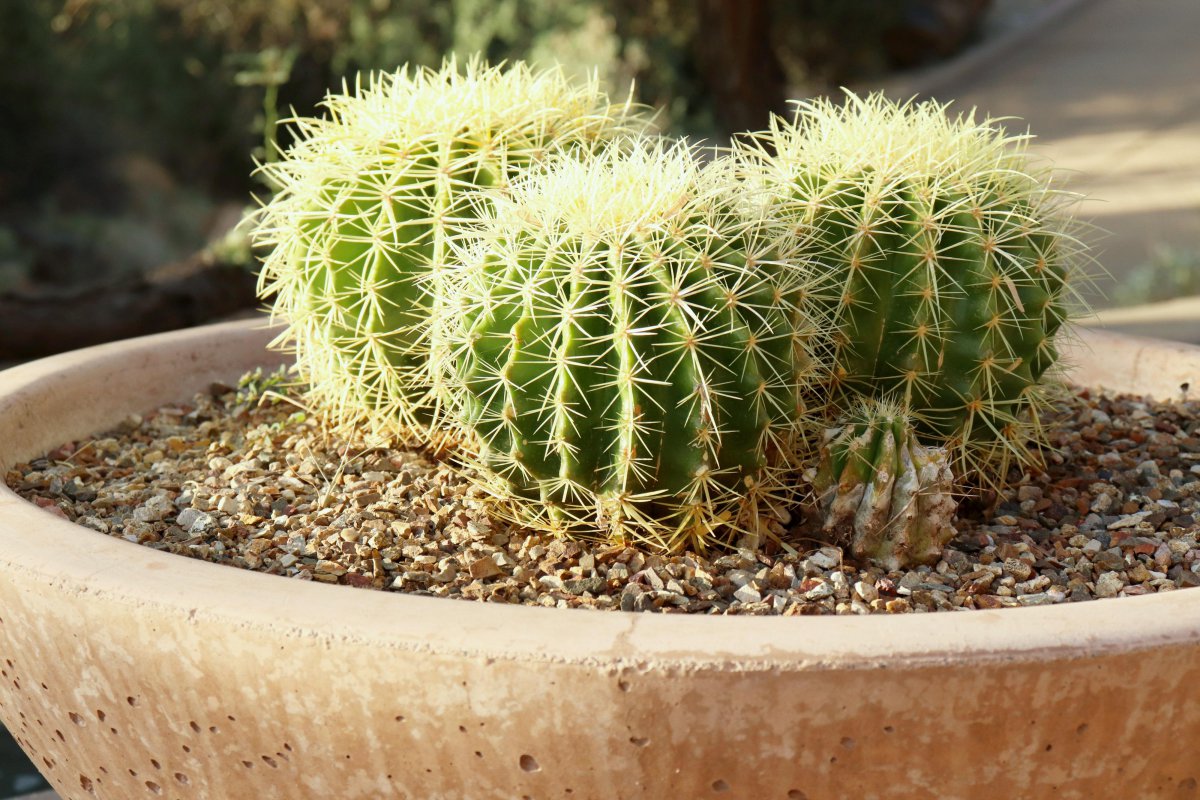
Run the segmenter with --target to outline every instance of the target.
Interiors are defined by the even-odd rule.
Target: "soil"
[[[1200,402],[1183,399],[1168,402],[1069,388],[1045,418],[1052,432],[1044,469],[1010,474],[1010,484],[992,503],[963,502],[956,524],[958,534],[936,565],[890,572],[855,563],[838,548],[805,538],[800,513],[771,521],[779,540],[757,550],[665,556],[618,544],[558,540],[490,519],[482,491],[444,462],[415,451],[374,447],[335,438],[278,391],[279,378],[252,374],[237,387],[218,385],[186,404],[163,407],[86,441],[64,443],[46,456],[10,469],[4,479],[17,493],[48,511],[99,532],[172,553],[294,579],[490,602],[673,613],[817,615],[954,611],[1054,604],[1170,591],[1200,585]]]

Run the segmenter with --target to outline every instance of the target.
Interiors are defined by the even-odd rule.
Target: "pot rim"
[[[855,670],[1058,659],[1200,642],[1200,589],[1050,606],[900,615],[781,617],[706,616],[569,610],[424,597],[293,580],[153,550],[70,523],[27,502],[0,483],[0,572],[20,570],[46,590],[126,605],[132,614],[149,607],[194,619],[211,618],[237,629],[325,640],[331,648],[344,641],[366,642],[382,648],[532,662],[555,662],[694,670]],[[114,409],[147,409],[190,394],[217,377],[281,359],[262,350],[274,334],[257,318],[149,336],[58,355],[0,372],[0,470],[72,436],[48,443],[49,430],[62,430],[53,411],[69,411],[81,434],[118,420]],[[1158,380],[1159,392],[1193,368],[1200,374],[1200,348],[1118,335],[1082,332],[1085,349],[1104,350],[1104,360],[1076,353],[1076,375],[1120,389],[1124,369],[1130,380]],[[139,371],[158,380],[142,381],[113,379]],[[1155,360],[1181,365],[1175,371],[1153,368]],[[93,402],[80,404],[81,384]]]

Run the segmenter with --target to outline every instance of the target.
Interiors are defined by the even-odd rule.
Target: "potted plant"
[[[933,793],[950,797],[1103,797],[1117,783],[1157,796],[1188,796],[1199,780],[1185,744],[1200,735],[1196,665],[1200,647],[1200,595],[1182,590],[1123,600],[968,613],[750,618],[710,615],[590,613],[349,589],[190,560],[85,529],[0,488],[0,715],[63,797],[746,797],[815,798]],[[563,175],[607,191],[677,176],[686,198],[672,240],[694,244],[697,231],[734,221],[760,268],[730,267],[736,303],[783,328],[785,347],[764,346],[763,363],[779,365],[754,405],[714,398],[711,419],[723,430],[745,432],[740,454],[713,446],[696,457],[724,477],[703,483],[728,513],[711,517],[669,497],[670,469],[637,472],[649,488],[594,512],[606,535],[643,535],[650,544],[722,545],[723,527],[774,509],[809,429],[797,415],[823,409],[805,400],[821,383],[819,336],[789,312],[800,309],[798,258],[765,217],[763,227],[696,188],[723,177],[697,168],[669,145],[634,145],[584,159],[600,172],[546,172],[504,195],[474,201],[475,245],[459,227],[412,248],[392,224],[392,250],[418,254],[404,264],[428,277],[394,281],[435,325],[389,349],[357,326],[380,318],[343,312],[338,303],[378,288],[351,269],[380,238],[363,207],[395,165],[315,170],[341,188],[296,200],[266,230],[296,234],[308,278],[291,295],[312,323],[300,352],[311,377],[333,376],[323,388],[340,423],[392,414],[406,433],[428,431],[449,414],[474,456],[487,490],[524,522],[559,532],[582,524],[584,489],[556,496],[535,466],[515,470],[512,456],[536,437],[504,439],[505,403],[493,408],[485,333],[505,326],[506,292],[529,284],[515,268],[560,254],[567,278],[583,250],[572,242],[603,243],[630,209],[628,198],[602,219],[564,213]],[[0,376],[0,471],[115,426],[121,420],[287,359],[266,345],[280,333],[254,321],[201,328],[78,351],[13,369]],[[1172,398],[1200,365],[1195,348],[1086,333],[1073,376],[1079,384]],[[666,281],[636,290],[644,308],[670,307],[671,289],[714,288],[644,236],[648,264],[665,264]],[[594,310],[632,290],[616,268],[583,307]],[[592,399],[621,381],[599,373],[578,378]],[[584,451],[564,433],[543,445],[567,455]],[[913,426],[904,410],[882,427],[903,438]],[[655,412],[617,403],[632,429]],[[632,217],[672,218],[669,204],[635,208]],[[417,321],[406,318],[375,331],[417,331]],[[556,359],[569,367],[588,362],[586,349]],[[725,254],[730,236],[702,243]],[[556,198],[539,218],[536,198]],[[604,487],[574,479],[603,500]],[[424,359],[440,366],[426,373],[412,365]],[[460,268],[442,274],[452,251]]]

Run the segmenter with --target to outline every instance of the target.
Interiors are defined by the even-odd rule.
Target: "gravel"
[[[216,386],[191,402],[128,418],[116,429],[86,441],[68,442],[41,458],[11,468],[4,477],[14,492],[52,513],[104,534],[168,552],[295,579],[476,601],[671,613],[809,615],[932,612],[1045,605],[1152,593],[1200,586],[1200,402],[1166,402],[1073,389],[1046,415],[1053,432],[1045,471],[1016,475],[1001,496],[962,504],[956,538],[937,565],[896,573],[856,564],[838,548],[804,538],[801,516],[775,524],[784,541],[757,550],[665,556],[622,545],[558,540],[492,520],[481,491],[440,461],[418,452],[365,446],[333,437],[284,398],[261,390],[272,383],[258,376],[238,387]]]

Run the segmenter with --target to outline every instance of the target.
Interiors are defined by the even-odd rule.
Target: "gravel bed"
[[[1047,473],[1026,474],[1002,494],[991,513],[964,503],[957,525],[959,534],[938,565],[899,573],[860,568],[835,548],[804,539],[798,519],[774,523],[784,542],[753,551],[667,557],[630,547],[558,540],[490,520],[480,491],[447,467],[423,454],[334,439],[293,405],[268,391],[274,380],[259,375],[244,379],[241,387],[215,386],[186,405],[164,407],[87,441],[65,443],[44,457],[11,468],[4,477],[10,488],[45,510],[102,533],[176,554],[302,580],[489,602],[672,613],[817,615],[948,611],[1042,605],[1138,595],[1200,585],[1200,402],[1166,402],[1073,389],[1046,417],[1054,431]]]

